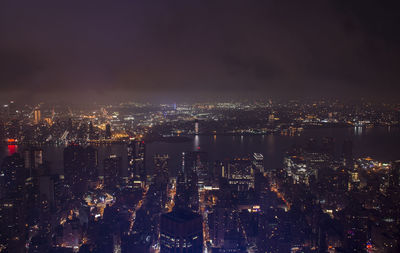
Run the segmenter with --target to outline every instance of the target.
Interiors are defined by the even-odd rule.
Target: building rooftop
[[[181,223],[196,219],[201,217],[200,215],[189,210],[185,209],[177,208],[179,209],[175,209],[171,212],[163,214],[164,217],[179,223]]]

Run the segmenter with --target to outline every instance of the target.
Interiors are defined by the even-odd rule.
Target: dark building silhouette
[[[43,150],[38,148],[29,148],[24,150],[23,154],[24,162],[24,166],[28,173],[28,177],[31,177],[39,174],[39,168],[40,170],[43,164]]]
[[[351,140],[345,140],[343,144],[342,150],[342,154],[345,161],[346,166],[351,166],[351,165],[353,162],[353,144]]]
[[[168,172],[168,166],[169,158],[168,154],[162,154],[164,155],[157,154],[153,157],[154,165],[154,175],[155,177],[163,182],[167,182],[168,180],[169,173]]]
[[[24,168],[24,161],[17,152],[11,156],[5,158],[1,166],[0,180],[1,188],[1,195],[14,196],[18,195],[21,193],[26,177],[26,171]]]
[[[73,188],[73,191],[80,191],[86,187],[88,181],[92,180],[96,180],[98,176],[98,154],[96,149],[92,147],[83,148],[82,146],[78,145],[71,145],[64,149],[64,169],[65,179],[68,184]]]
[[[105,137],[107,139],[111,139],[112,135],[111,130],[111,126],[108,122],[108,124],[106,124]]]
[[[121,177],[122,163],[122,158],[115,155],[111,155],[110,157],[105,159],[104,162],[104,180],[105,188],[112,189],[116,187],[119,183],[120,175]]]
[[[84,149],[82,146],[78,145],[70,145],[64,149],[63,157],[64,161],[64,172],[67,183],[71,186],[73,186],[77,184],[81,181],[82,172],[84,171],[85,164],[85,160]]]
[[[195,152],[189,152],[183,153],[182,162],[182,170],[185,177],[187,183],[194,172],[197,175],[198,179],[198,183],[201,187],[202,186],[207,182],[209,178],[208,161],[208,154],[205,152],[197,151],[193,151]]]
[[[160,238],[161,253],[199,253],[203,252],[203,241],[202,218],[199,214],[183,209],[177,209],[171,212],[161,215]]]
[[[9,252],[20,252],[24,243],[23,240],[24,226],[25,224],[23,219],[24,215],[24,194],[23,189],[26,177],[23,159],[16,153],[11,156],[6,157],[1,165],[0,176],[0,232],[0,244],[6,247]]]
[[[87,146],[84,152],[85,158],[84,157],[85,163],[85,170],[86,178],[89,180],[93,181],[97,180],[98,176],[98,153],[97,149],[96,149],[91,146]]]
[[[89,131],[88,129],[89,139],[91,140],[95,139],[95,133],[93,125],[93,124],[90,120],[89,125]]]

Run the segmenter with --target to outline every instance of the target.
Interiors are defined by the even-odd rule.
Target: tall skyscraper
[[[39,108],[36,108],[34,111],[34,123],[37,124],[41,121],[41,112]]]
[[[21,252],[24,244],[23,238],[24,234],[25,224],[23,217],[24,207],[24,193],[23,189],[26,178],[23,159],[16,153],[11,156],[6,157],[1,165],[0,174],[0,247],[6,247],[8,251],[6,252]]]
[[[199,134],[199,124],[198,120],[195,120],[194,129],[194,131],[196,135]]]
[[[198,211],[199,205],[199,188],[202,188],[207,178],[207,173],[204,171],[208,171],[207,160],[207,153],[203,152],[190,152],[186,153],[182,153],[182,169],[178,172],[177,183],[177,187],[175,199],[175,206],[182,208],[190,209],[194,211]]]
[[[199,182],[198,182],[200,186],[204,186],[205,182],[206,183],[209,176],[208,165],[208,155],[206,152],[194,151],[195,152],[191,152],[183,153],[183,154],[182,160],[183,158],[182,165],[184,166],[183,170],[186,180],[187,181],[189,177],[193,172],[197,175]]]
[[[264,158],[262,154],[260,153],[254,153],[252,158],[253,168],[257,172],[263,173],[264,171]]]
[[[94,127],[92,121],[90,121],[89,124],[89,130],[88,135],[89,133],[89,138],[90,140],[94,140],[95,138],[95,134]]]
[[[31,177],[39,174],[39,170],[41,166],[42,168],[43,162],[43,150],[39,148],[33,147],[31,148],[26,149],[23,151],[24,165],[25,168],[28,172],[28,177]]]
[[[167,182],[169,177],[169,173],[168,168],[169,157],[168,154],[162,154],[164,155],[157,154],[153,157],[154,165],[154,169],[153,173],[155,178],[158,180],[160,180],[160,183]]]
[[[221,161],[218,160],[214,161],[214,167],[213,174],[214,178],[219,178],[224,177],[225,167],[224,163]]]
[[[85,158],[85,169],[86,179],[93,181],[96,181],[98,178],[98,153],[97,149],[96,149],[91,146],[87,146],[84,152]]]
[[[105,138],[107,139],[111,139],[112,135],[111,129],[111,125],[108,123],[107,125],[106,123]]]
[[[1,192],[1,196],[14,197],[22,193],[22,189],[26,178],[26,172],[24,169],[24,161],[17,152],[11,156],[6,157],[1,165],[0,178]]]
[[[343,157],[345,160],[346,166],[350,166],[350,162],[351,164],[353,161],[353,144],[351,140],[345,140],[343,144],[342,151]]]
[[[105,188],[112,189],[116,187],[119,183],[121,175],[122,165],[122,158],[115,155],[111,155],[110,157],[105,159],[104,162],[104,182]]]
[[[134,178],[140,180],[145,181],[147,176],[146,165],[145,161],[146,149],[145,142],[143,141],[131,141],[128,145],[128,176],[132,178],[133,176]]]
[[[0,119],[0,141],[4,141],[5,139],[5,132],[4,121],[3,123],[2,119]]]
[[[203,253],[203,237],[202,218],[199,214],[183,209],[177,209],[169,213],[161,214],[160,239],[161,253]]]
[[[134,176],[135,163],[136,155],[136,143],[135,141],[131,141],[127,146],[127,150],[128,168],[128,176],[129,178],[133,178]]]
[[[164,155],[156,154],[153,158],[154,162],[155,174],[164,173],[168,173],[168,166],[169,158],[168,154],[162,154]]]
[[[98,150],[90,146],[84,148],[79,145],[71,145],[64,149],[64,173],[66,181],[71,187],[76,186],[79,184],[86,185],[88,180],[93,181],[97,180],[98,176]]]
[[[254,188],[254,182],[255,176],[254,174],[252,161],[247,157],[243,157],[241,158],[236,158],[229,162],[228,165],[228,178],[229,184],[233,186],[239,191],[246,191],[250,189],[250,188]]]
[[[14,101],[10,101],[10,103],[8,105],[8,116],[11,118],[15,118],[17,115],[16,105]]]
[[[84,149],[82,146],[78,145],[70,145],[64,149],[64,171],[66,182],[72,187],[78,184],[83,180],[82,177],[85,166],[85,158]]]

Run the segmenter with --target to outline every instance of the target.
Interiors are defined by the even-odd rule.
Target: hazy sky
[[[400,1],[350,1],[346,0],[316,1],[215,1],[120,0],[116,1],[95,0],[34,0],[0,0],[0,99],[9,98],[19,99],[104,100],[137,98],[171,100],[234,96],[238,97],[254,95],[263,96],[381,96],[400,97]]]

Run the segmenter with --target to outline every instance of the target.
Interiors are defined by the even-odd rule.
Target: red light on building
[[[8,155],[10,155],[10,156],[17,152],[17,145],[9,145],[7,146],[8,150]]]

